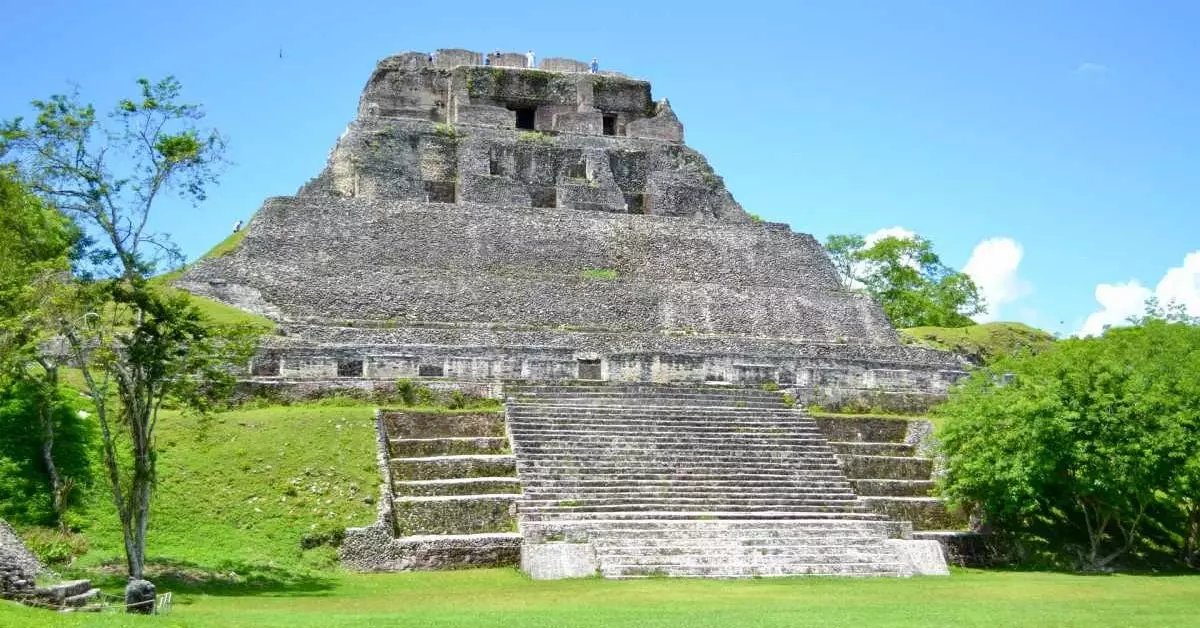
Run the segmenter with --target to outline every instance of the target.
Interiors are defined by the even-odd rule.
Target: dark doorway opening
[[[503,174],[499,158],[492,156],[489,160],[489,175],[501,175]]]
[[[516,118],[516,129],[535,130],[536,109],[531,107],[509,107],[515,112]]]
[[[425,189],[427,202],[440,203],[456,203],[456,187],[454,182],[430,181],[425,181]]]
[[[423,364],[418,366],[418,373],[420,377],[440,377],[444,376],[444,367],[440,365],[429,365]]]
[[[585,380],[602,380],[601,367],[601,363],[600,359],[590,360],[579,359],[578,362],[578,379]]]
[[[339,377],[363,377],[363,360],[339,360],[337,367],[337,372]]]
[[[255,376],[280,376],[280,359],[277,355],[272,357],[266,357],[262,359],[253,359],[251,367],[251,373]]]
[[[531,201],[532,207],[539,208],[555,208],[557,205],[557,190],[553,187],[537,187],[531,191]]]
[[[646,214],[645,199],[645,194],[627,194],[625,197],[627,211],[632,214]]]
[[[610,136],[615,136],[617,133],[617,116],[613,115],[603,115],[603,135]]]

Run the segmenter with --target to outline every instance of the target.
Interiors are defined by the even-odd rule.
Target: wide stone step
[[[573,447],[620,446],[638,448],[729,446],[760,447],[784,446],[789,447],[814,448],[832,451],[824,439],[814,436],[796,436],[791,434],[775,432],[763,433],[739,433],[736,439],[720,436],[675,432],[655,436],[637,433],[595,433],[590,431],[569,435],[555,432],[523,438],[520,444],[525,447],[552,446]]]
[[[895,457],[912,457],[914,453],[914,446],[901,443],[876,443],[854,442],[836,442],[830,441],[829,445],[837,454],[886,456]]]
[[[521,494],[521,483],[517,477],[475,477],[473,478],[457,478],[429,480],[397,481],[393,482],[393,491],[396,496],[428,496],[453,495],[510,494]]]
[[[787,495],[742,497],[692,495],[644,496],[622,496],[607,498],[591,496],[582,496],[578,498],[556,499],[544,499],[526,495],[520,502],[521,509],[530,508],[555,507],[590,509],[605,507],[640,507],[645,505],[668,504],[674,509],[678,507],[694,506],[698,509],[709,509],[715,506],[762,506],[801,507],[810,505],[816,507],[853,507],[859,505],[856,497],[852,495],[842,496],[828,496],[824,495],[804,496]]]
[[[388,554],[395,563],[387,570],[427,570],[517,566],[520,562],[520,553],[523,542],[522,534],[515,532],[499,532],[495,533],[443,535],[414,535],[395,539],[386,547],[376,549]]]
[[[562,483],[573,489],[588,490],[627,490],[631,491],[652,490],[730,490],[738,491],[751,490],[830,490],[847,491],[851,490],[851,483],[843,478],[833,479],[811,479],[791,477],[763,477],[743,474],[737,477],[722,476],[714,478],[671,478],[664,480],[659,478],[639,479],[600,477],[564,477]]]
[[[931,530],[966,529],[969,525],[969,518],[960,511],[948,509],[942,501],[933,497],[863,497],[860,501],[873,511],[885,515],[894,520],[912,522],[914,530]]]
[[[696,413],[686,412],[675,413],[615,412],[593,413],[555,410],[539,414],[532,414],[509,412],[509,422],[521,425],[543,425],[553,423],[576,423],[589,424],[593,423],[650,424],[670,425],[693,424],[701,426],[724,425],[757,426],[784,426],[800,428],[823,435],[818,427],[802,417],[787,415],[774,415],[759,413],[738,414],[724,413],[704,415]]]
[[[65,604],[65,599],[85,594],[92,589],[91,580],[69,580],[42,587],[37,587],[36,592],[37,596],[50,601],[52,603],[60,605]]]
[[[857,495],[849,490],[843,490],[767,487],[750,488],[736,487],[690,489],[645,487],[636,488],[604,487],[588,490],[558,488],[547,490],[534,489],[525,493],[526,498],[533,500],[588,500],[659,497],[681,498],[700,497],[708,499],[786,497],[797,498],[857,499]]]
[[[614,512],[620,513],[643,512],[697,512],[702,513],[711,511],[753,513],[782,513],[786,512],[805,513],[862,513],[875,512],[868,507],[853,500],[833,501],[809,501],[801,500],[773,502],[748,500],[738,503],[703,500],[678,500],[664,499],[639,502],[616,502],[608,504],[594,504],[586,501],[578,502],[567,501],[542,505],[519,504],[520,514],[584,514]]]
[[[884,442],[903,443],[908,433],[909,421],[901,418],[857,417],[831,417],[817,416],[812,418],[820,429],[831,441],[844,442],[870,442],[879,443]]]
[[[723,519],[739,520],[746,519],[781,520],[808,519],[855,519],[873,521],[887,521],[885,516],[872,512],[821,511],[817,510],[795,511],[778,510],[770,511],[714,510],[710,511],[638,510],[595,512],[573,512],[563,509],[552,511],[541,511],[521,512],[521,521],[575,521],[623,519],[628,520],[649,520],[674,519],[696,521],[707,521]]]
[[[873,479],[856,479],[851,481],[856,493],[862,496],[926,497],[930,496],[936,485],[933,480],[895,480]]]
[[[727,471],[723,472],[715,472],[711,469],[679,470],[636,470],[632,472],[626,467],[614,467],[603,470],[601,477],[615,484],[633,483],[639,481],[682,481],[687,480],[703,482],[712,481],[735,481],[740,479],[764,481],[771,480],[792,483],[803,483],[810,480],[837,482],[846,482],[845,478],[838,471],[827,471],[800,473]],[[583,480],[590,480],[597,476],[590,474],[579,474],[576,468],[540,468],[521,468],[520,479],[529,486],[562,485],[574,485]]]
[[[516,458],[511,455],[459,455],[416,458],[400,458],[392,459],[389,464],[394,481],[415,480],[425,480],[476,477],[500,477],[516,475]]]
[[[766,454],[789,455],[814,455],[833,458],[833,451],[830,447],[815,443],[772,442],[765,440],[750,442],[740,441],[680,442],[672,446],[666,441],[651,447],[638,443],[624,443],[618,442],[604,443],[558,440],[556,441],[544,441],[522,442],[518,450],[524,454],[573,454],[600,451],[618,453],[657,455],[684,452],[721,453],[755,455],[761,456]]]
[[[741,567],[735,565],[698,567],[675,565],[627,565],[615,564],[602,566],[600,570],[602,576],[611,579],[634,579],[668,577],[677,578],[740,579],[768,577],[823,576],[854,577],[899,577],[910,575],[905,566],[894,562],[881,562],[848,564],[840,562],[827,562],[772,565],[760,565]]]
[[[426,438],[469,437],[505,437],[505,421],[503,411],[465,413],[443,412],[418,412],[402,410],[381,410],[381,417],[389,438],[407,438],[411,439]]]
[[[518,495],[481,495],[430,496],[420,497],[402,497],[394,499],[397,536],[452,534],[471,534],[501,532],[511,532],[516,530],[515,505]]]
[[[451,455],[490,454],[504,454],[511,453],[508,444],[508,439],[503,437],[452,437],[450,438],[423,438],[419,439],[395,438],[389,441],[390,454],[394,457],[421,457]]]
[[[628,396],[636,396],[642,394],[699,394],[717,397],[739,397],[780,398],[781,394],[776,391],[767,391],[757,388],[720,385],[682,385],[605,383],[603,384],[564,384],[560,385],[550,384],[506,385],[504,389],[506,394],[511,395],[529,394],[550,395],[562,394],[617,393]]]
[[[933,461],[929,458],[844,455],[839,457],[846,476],[851,479],[884,479],[907,480],[929,480],[933,470]]]
[[[783,473],[806,474],[810,472],[828,472],[841,475],[840,468],[835,460],[813,460],[803,457],[792,460],[771,458],[751,459],[737,457],[691,456],[668,459],[664,457],[600,456],[583,458],[523,455],[520,460],[521,472],[552,468],[599,473],[626,471],[642,471],[690,473],[700,471],[725,471],[734,470]],[[396,459],[402,461],[420,459]]]
[[[509,417],[520,419],[554,416],[600,417],[629,416],[649,418],[675,418],[692,416],[698,419],[731,419],[760,417],[781,420],[791,420],[802,421],[815,427],[819,427],[812,418],[799,411],[785,409],[699,406],[695,407],[637,405],[622,406],[614,405],[597,406],[581,405],[539,405],[509,404],[505,408]]]

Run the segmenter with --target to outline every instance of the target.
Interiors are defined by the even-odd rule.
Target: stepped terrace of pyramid
[[[580,61],[543,59],[538,68],[526,68],[523,54],[486,55],[458,49],[395,55],[380,62],[365,85],[357,116],[336,144],[323,171],[293,196],[267,199],[232,252],[200,260],[178,279],[179,287],[276,319],[282,333],[267,338],[253,366],[253,379],[268,385],[374,386],[409,377],[463,382],[554,381],[777,383],[792,390],[800,402],[835,407],[851,401],[878,408],[920,408],[943,394],[964,368],[952,354],[901,345],[880,307],[865,296],[842,288],[818,241],[783,224],[755,221],[739,206],[703,155],[685,145],[683,127],[666,99],[654,101],[649,82],[610,72],[591,73]]]

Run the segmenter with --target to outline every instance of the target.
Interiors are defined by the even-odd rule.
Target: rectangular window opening
[[[426,181],[425,186],[426,198],[427,202],[438,203],[456,203],[456,197],[455,182],[431,181]]]
[[[489,158],[489,174],[498,176],[503,174],[500,159],[494,156]]]
[[[363,360],[339,360],[337,366],[337,372],[339,377],[363,377]]]
[[[603,115],[603,135],[609,136],[613,136],[617,135],[617,115]]]
[[[574,179],[588,179],[586,163],[582,162],[578,162],[568,166],[568,177]]]
[[[630,194],[625,196],[626,208],[629,214],[645,214],[645,194]]]
[[[524,130],[535,130],[536,108],[530,107],[514,107],[510,106],[509,109],[515,112],[516,116],[516,128]]]
[[[421,364],[418,368],[418,375],[421,377],[444,377],[444,367],[440,365]]]

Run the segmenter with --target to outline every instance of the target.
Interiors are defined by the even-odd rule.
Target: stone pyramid
[[[653,100],[650,83],[611,72],[589,73],[586,63],[544,58],[537,69],[526,67],[524,55],[443,50],[392,56],[379,62],[364,88],[356,118],[338,140],[323,171],[293,196],[267,199],[232,252],[195,263],[177,283],[190,291],[277,319],[283,333],[267,340],[252,370],[259,381],[368,384],[423,377],[470,381],[583,379],[622,382],[720,382],[736,385],[778,384],[796,390],[799,402],[835,407],[851,401],[878,408],[922,407],[962,374],[961,362],[951,354],[903,346],[879,306],[863,295],[842,288],[827,256],[813,236],[748,216],[704,157],[684,143],[683,128],[667,100]]]

